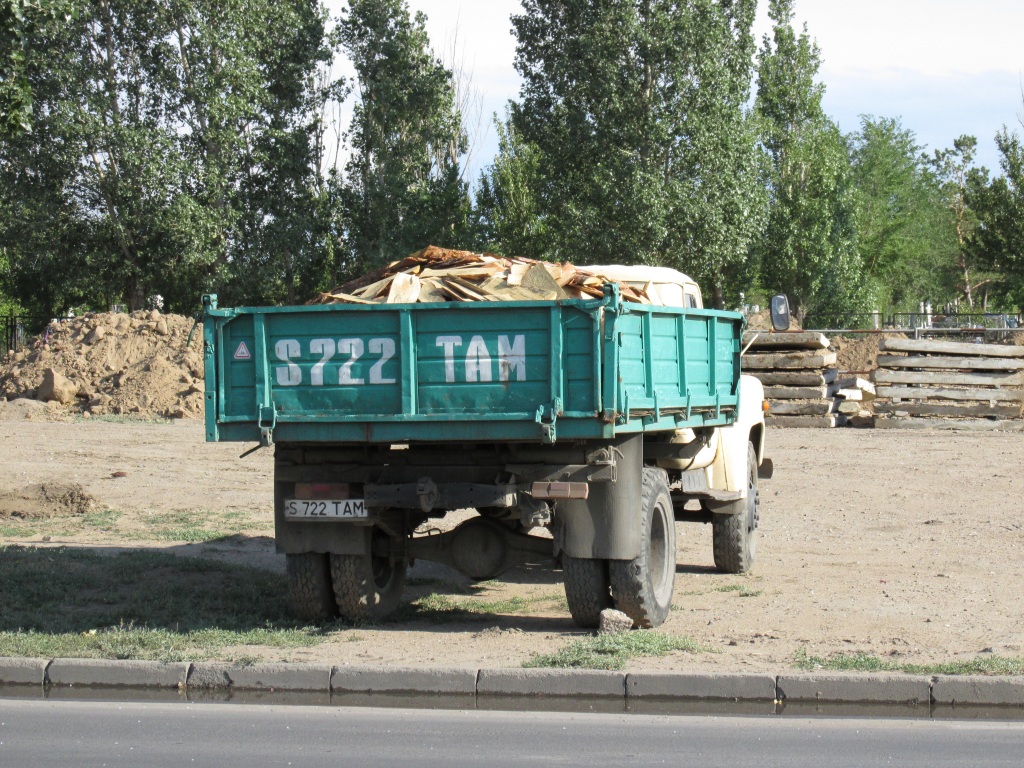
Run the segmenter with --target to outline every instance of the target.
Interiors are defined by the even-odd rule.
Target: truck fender
[[[747,489],[747,444],[753,441],[759,464],[762,460],[764,445],[764,414],[763,410],[764,392],[762,383],[752,376],[742,375],[740,379],[740,397],[736,421],[731,425],[720,428],[719,448],[714,461],[709,470],[709,486],[714,489],[739,493],[741,498],[745,498]]]
[[[616,457],[615,480],[611,482],[591,483],[587,500],[562,500],[557,503],[556,547],[569,556],[584,559],[630,560],[640,555],[641,547],[640,535],[643,464],[643,435],[616,439],[612,444]]]

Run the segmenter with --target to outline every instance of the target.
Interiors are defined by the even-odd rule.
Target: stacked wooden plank
[[[762,381],[770,408],[766,421],[769,425],[779,427],[807,427],[830,428],[845,423],[845,418],[835,413],[835,393],[838,388],[837,380],[836,353],[828,349],[830,341],[818,332],[750,332],[744,335],[743,371]]]
[[[518,257],[512,258],[428,246],[403,259],[319,295],[310,304],[350,303],[361,304],[553,300],[571,298],[599,298],[603,296],[604,285],[611,281],[568,263],[556,264]],[[645,287],[619,282],[620,293],[625,301],[652,303]]]
[[[1024,346],[1017,346],[909,339],[884,339],[881,345],[881,351],[898,354],[880,354],[874,377],[877,395],[874,405],[876,428],[917,429],[1005,430],[1024,431],[1024,422],[1021,417],[1024,398]]]

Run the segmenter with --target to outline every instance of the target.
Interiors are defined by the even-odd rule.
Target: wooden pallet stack
[[[876,428],[901,429],[942,429],[1023,431],[1022,406],[1024,399],[1024,346],[1017,346],[908,339],[884,339],[880,347],[882,351],[896,354],[880,354],[874,375],[877,397],[874,403]]]
[[[837,380],[836,353],[828,349],[829,341],[823,334],[815,332],[761,332],[749,331],[744,336],[744,346],[747,350],[742,359],[742,370],[762,381],[770,408],[766,421],[770,426],[831,428],[845,423],[845,416],[835,413],[835,394],[838,388]]]

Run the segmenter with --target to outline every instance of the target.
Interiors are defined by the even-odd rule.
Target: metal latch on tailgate
[[[276,425],[276,411],[273,405],[260,407],[258,425],[260,432],[260,442],[263,447],[269,447],[273,445],[273,431]]]
[[[556,440],[556,424],[557,418],[563,411],[562,402],[560,398],[555,398],[551,404],[539,406],[536,415],[535,420],[540,426],[542,443],[547,444],[553,444]]]

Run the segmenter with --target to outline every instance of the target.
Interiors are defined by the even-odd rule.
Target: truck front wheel
[[[308,552],[309,553],[286,554],[286,563],[292,612],[299,618],[306,621],[326,622],[334,620],[338,615],[332,585],[328,554]]]
[[[676,563],[675,530],[674,510],[664,469],[644,468],[641,506],[641,554],[630,561],[609,560],[610,585],[615,607],[630,617],[638,627],[653,627],[661,625],[668,618],[673,594]]]
[[[756,537],[760,514],[760,500],[758,491],[757,462],[756,452],[752,443],[747,444],[747,498],[731,503],[730,515],[715,514],[712,522],[714,562],[718,570],[726,573],[739,574],[748,572],[753,565],[756,551]]]
[[[564,588],[569,609],[575,623],[580,627],[591,628],[599,626],[601,611],[612,606],[607,560],[577,558],[562,554]]]
[[[350,621],[377,620],[386,617],[398,607],[405,585],[407,563],[403,560],[394,560],[387,556],[370,554],[366,555],[347,555],[331,554],[330,567],[336,605],[342,617]]]

